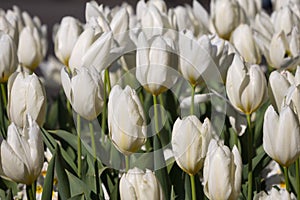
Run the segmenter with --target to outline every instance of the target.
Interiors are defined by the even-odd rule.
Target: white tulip
[[[261,60],[261,55],[258,47],[253,37],[252,30],[249,26],[245,24],[241,24],[234,30],[231,36],[230,40],[231,42],[236,48],[240,54],[244,59],[246,62],[254,64],[259,64]]]
[[[7,82],[8,78],[17,68],[18,63],[17,50],[15,44],[13,40],[9,35],[5,33],[0,31],[0,83],[2,83]]]
[[[263,130],[263,147],[266,153],[273,159],[283,166],[287,167],[293,163],[300,155],[300,146],[299,121],[297,116],[291,108],[287,105],[281,108],[279,114],[274,110],[273,106],[270,105],[265,113],[264,119]]]
[[[32,118],[35,121],[42,127],[45,120],[46,114],[46,96],[44,87],[38,77],[34,73],[31,75],[25,72],[15,72],[9,77],[8,84],[8,101],[7,110],[10,121],[20,127],[24,127],[26,123],[26,115],[29,114]]]
[[[96,69],[92,67],[89,68],[85,67],[81,67],[80,69],[76,69],[71,76],[68,73],[66,68],[61,69],[61,76],[62,84],[64,91],[74,110],[82,117],[88,120],[94,120],[102,111],[104,102],[103,101],[103,95],[104,90],[102,80],[100,75]]]
[[[109,96],[108,107],[108,122],[109,134],[112,141],[116,148],[123,154],[128,155],[137,151],[146,141],[147,133],[146,120],[142,105],[136,92],[127,85],[124,90],[118,85],[115,85],[112,89]]]
[[[225,39],[229,39],[232,31],[241,23],[245,21],[245,15],[242,9],[236,0],[212,0],[210,5],[212,21],[217,32],[219,36]]]
[[[5,15],[0,15],[0,30],[10,35],[13,39],[16,45],[18,44],[18,39],[19,35],[17,27],[17,22],[15,18],[11,20],[13,22],[11,22],[7,19]]]
[[[252,25],[254,30],[261,33],[263,36],[270,40],[272,37],[274,33],[274,28],[269,15],[263,11],[259,13],[255,16],[255,19],[253,25]]]
[[[200,121],[196,116],[192,115],[182,119],[179,118],[175,121],[172,132],[172,138],[171,142],[174,155],[176,162],[181,169],[190,175],[194,175],[203,167],[209,143],[212,137],[210,120],[207,118],[205,119],[203,125]]]
[[[261,8],[260,3],[261,5],[261,1],[259,0],[237,0],[239,4],[244,10],[244,11],[247,15],[250,18],[254,18],[257,12],[259,12]]]
[[[38,66],[43,59],[45,54],[44,49],[44,45],[41,36],[36,28],[32,28],[28,26],[26,26],[21,32],[19,37],[18,54],[19,62],[25,67],[31,70],[32,72]]]
[[[294,26],[298,26],[298,28],[300,27],[299,25],[300,21],[296,14],[293,11],[289,6],[285,6],[272,13],[271,19],[272,19],[274,26],[275,33],[276,32],[278,32],[282,31],[286,34],[289,34],[292,30]]]
[[[38,125],[31,117],[27,115],[26,123],[23,128],[19,128],[13,123],[8,127],[7,140],[3,140],[1,147],[1,164],[4,175],[8,178],[16,182],[25,184],[30,185],[35,181],[40,174],[41,170],[43,166],[44,156],[44,150],[42,136],[40,129]]]
[[[165,199],[164,196],[163,191],[160,184],[158,180],[152,171],[146,169],[146,172],[140,169],[136,168],[132,169],[130,169],[127,173],[123,174],[120,180],[120,185],[119,187],[121,200],[139,200],[143,199],[152,200],[161,200]]]
[[[210,57],[212,53],[212,46],[208,37],[204,35],[197,40],[190,31],[185,31],[187,32],[182,32],[179,36],[179,50],[180,54],[179,61],[179,67],[180,71],[185,79],[189,81],[190,84],[195,85],[199,84],[201,77],[202,73],[213,63],[213,59]]]
[[[74,46],[78,38],[82,31],[82,28],[80,23],[77,19],[68,16],[63,18],[57,31],[54,37],[54,40],[55,54],[60,61],[65,65],[67,66]]]
[[[208,149],[207,158],[206,156],[203,172],[203,178],[204,192],[206,196],[210,199],[215,200],[233,200],[237,199],[240,193],[242,176],[242,161],[241,156],[236,146],[233,147],[232,151],[226,146],[222,144],[218,144],[216,140],[212,140],[209,145]]]
[[[174,53],[175,47],[173,40],[167,37],[159,36],[154,36],[151,40],[147,41],[144,34],[140,33],[138,40],[136,62],[137,67],[136,70],[136,76],[138,80],[141,84],[146,90],[154,95],[158,95],[163,92],[172,87],[176,80],[175,71],[173,68],[177,66],[177,58]]]
[[[249,66],[242,61],[239,55],[235,55],[234,59],[231,65],[228,70],[226,84],[226,89],[228,97],[231,103],[236,109],[245,114],[250,114],[257,110],[261,104],[265,101],[267,94],[267,84],[266,79],[264,74],[258,65],[253,65]]]
[[[273,188],[267,193],[266,193],[263,191],[254,196],[254,198],[253,200],[285,200],[295,200],[297,199],[294,194],[291,193],[291,194],[286,190],[284,189],[278,190],[274,188]]]

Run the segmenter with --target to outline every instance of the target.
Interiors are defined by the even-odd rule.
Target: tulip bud
[[[38,123],[38,125],[42,127],[45,120],[46,110],[46,96],[44,87],[38,77],[34,73],[31,75],[25,72],[16,72],[11,75],[8,81],[8,103],[7,108],[9,120],[19,127],[23,127],[26,123],[26,115],[29,114],[32,118],[32,119]]]
[[[210,120],[207,118],[205,119],[203,125],[200,121],[196,116],[192,115],[182,119],[179,118],[175,121],[172,133],[172,147],[174,155],[176,162],[181,169],[190,175],[194,175],[203,167],[209,143],[212,137]]]
[[[261,1],[259,0],[237,0],[242,9],[244,10],[246,15],[250,18],[254,18],[257,12],[259,12],[261,8],[260,3],[261,5]]]
[[[174,53],[175,47],[173,40],[167,37],[159,36],[155,36],[149,41],[146,40],[145,36],[142,32],[138,37],[137,54],[136,62],[137,62],[136,76],[138,80],[145,89],[149,92],[154,95],[158,95],[163,92],[172,87],[176,80],[175,71],[173,68],[177,65],[177,58]]]
[[[264,74],[258,65],[254,65],[248,66],[244,63],[238,55],[235,55],[232,65],[229,67],[227,75],[226,85],[226,89],[228,97],[231,103],[236,109],[245,114],[250,114],[257,110],[261,104],[265,101],[267,94],[267,83]]]
[[[273,22],[275,32],[279,32],[282,31],[286,34],[289,34],[292,30],[294,26],[298,26],[299,28],[299,23],[300,23],[299,19],[289,6],[285,6],[272,13],[272,18],[271,18]]]
[[[128,155],[137,151],[146,141],[146,130],[147,132],[146,124],[146,120],[142,105],[135,91],[128,86],[127,85],[123,91],[119,85],[115,85],[112,89],[109,96],[108,107],[108,122],[109,134],[112,141],[116,148],[123,154]]]
[[[32,71],[36,70],[35,69],[40,63],[43,59],[44,55],[43,54],[44,52],[43,47],[42,40],[36,28],[32,28],[27,26],[21,32],[19,38],[18,54],[19,62],[25,67],[31,70]]]
[[[13,24],[11,24],[11,22],[5,17],[7,16],[1,16],[0,14],[0,30],[6,33],[11,36],[11,39],[12,37],[16,45],[18,44],[18,36],[19,38],[18,29],[15,27],[17,26],[16,22],[17,23],[15,18],[11,20]]]
[[[266,193],[263,191],[255,195],[253,200],[272,200],[276,199],[289,200],[295,200],[297,199],[293,193],[290,194],[287,190],[283,189],[279,190],[279,192],[276,188],[272,188],[268,193]]]
[[[63,18],[54,38],[55,54],[57,57],[64,65],[68,65],[68,62],[72,51],[77,39],[82,31],[82,28],[79,21],[77,19],[68,16]]]
[[[163,200],[164,198],[163,191],[159,182],[155,175],[154,175],[152,171],[146,169],[146,172],[143,172],[143,170],[137,168],[131,169],[125,174],[123,174],[120,180],[120,187],[119,185],[121,200],[137,200],[141,199],[154,200]]]
[[[212,140],[209,145],[207,155],[205,160],[203,172],[203,176],[204,182],[203,181],[205,195],[210,199],[227,200],[233,200],[238,199],[241,187],[242,173],[242,161],[241,156],[236,146],[233,147],[232,151],[226,146],[222,144],[217,144],[218,141]]]
[[[192,32],[188,31],[186,33],[180,34],[179,41],[179,50],[180,54],[179,63],[179,68],[184,78],[189,81],[191,85],[196,85],[200,83],[202,73],[210,66],[213,61],[210,56],[212,51],[212,46],[208,37],[205,35],[201,37],[197,40],[193,37]]]
[[[9,35],[2,32],[0,32],[0,83],[8,82],[7,81],[9,76],[16,70],[18,63],[17,50],[15,44],[13,40]]]
[[[74,110],[82,117],[88,120],[94,120],[102,111],[104,102],[103,101],[103,85],[101,77],[97,70],[92,67],[90,68],[82,67],[79,69],[74,71],[70,78],[66,68],[61,69],[61,76],[62,84],[64,91]]]
[[[232,43],[236,48],[240,54],[245,60],[247,62],[254,64],[259,64],[261,60],[261,55],[259,49],[254,40],[251,28],[247,25],[245,24],[241,24],[234,30],[231,36],[230,40]]]
[[[40,174],[41,170],[43,166],[44,156],[44,150],[42,136],[40,129],[38,125],[31,117],[27,115],[26,123],[23,128],[19,128],[13,123],[8,127],[7,140],[3,140],[1,147],[1,162],[2,168],[4,175],[15,182],[22,183],[27,185],[31,185],[37,178]]]
[[[270,157],[276,161],[281,165],[287,167],[293,163],[300,155],[300,145],[299,122],[298,118],[289,105],[284,105],[278,115],[272,106],[270,105],[265,113],[264,119],[263,130],[263,147],[265,151]]]
[[[232,31],[241,23],[245,21],[245,17],[242,9],[239,5],[236,0],[212,0],[211,3],[211,15],[213,23],[217,32],[219,36],[225,39],[229,39]]]

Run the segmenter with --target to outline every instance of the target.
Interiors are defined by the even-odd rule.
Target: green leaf
[[[192,199],[191,188],[190,179],[189,175],[185,173],[184,183],[185,193],[185,198],[183,199],[187,200],[191,200]]]
[[[155,174],[159,181],[161,185],[165,195],[165,199],[169,199],[170,192],[171,186],[170,180],[168,174],[166,165],[162,149],[162,146],[159,138],[158,135],[155,135],[154,138],[154,169],[156,169]]]
[[[178,167],[177,163],[174,163],[172,168],[171,169],[169,174],[171,182],[173,186],[172,187],[174,190],[174,194],[175,192],[176,199],[184,199],[185,195],[184,186],[184,176],[185,176],[183,171]]]
[[[81,180],[72,174],[68,172],[67,173],[67,174],[69,181],[71,193],[71,196],[76,196],[80,194],[84,194],[85,197],[88,198],[91,192],[91,189]]]
[[[47,173],[44,181],[43,188],[42,196],[42,200],[50,200],[52,199],[53,183],[55,171],[55,167],[56,153],[54,153],[50,161],[47,169]]]
[[[56,170],[58,181],[58,191],[60,195],[61,199],[66,199],[70,198],[70,191],[68,177],[65,168],[66,168],[66,164],[61,154],[61,150],[59,146],[58,145],[57,151],[55,163],[56,163]]]
[[[67,200],[85,200],[86,199],[84,194],[79,194],[77,195],[72,197]]]

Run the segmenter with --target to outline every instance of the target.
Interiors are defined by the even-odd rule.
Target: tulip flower
[[[0,32],[0,78],[0,83],[8,82],[7,81],[9,76],[16,70],[18,63],[17,50],[15,44],[13,40],[9,35],[2,32]]]
[[[248,17],[248,18],[253,19],[257,13],[258,12],[261,10],[261,1],[257,0],[237,0],[238,3],[243,9],[245,13]]]
[[[241,23],[245,21],[245,15],[242,9],[239,5],[236,0],[212,0],[210,5],[211,7],[211,13],[212,21],[216,31],[219,36],[225,39],[229,39],[232,31]]]
[[[249,66],[243,62],[241,58],[237,55],[235,55],[234,59],[231,65],[228,70],[226,84],[226,89],[228,97],[231,103],[236,109],[245,114],[250,114],[257,110],[262,103],[263,103],[266,98],[267,92],[267,86],[266,79],[263,72],[258,65],[253,65]]]
[[[274,28],[275,32],[279,32],[282,31],[286,34],[289,34],[292,30],[294,26],[299,26],[300,21],[299,18],[296,13],[294,13],[290,6],[285,6],[272,13],[272,19],[274,26]]]
[[[271,39],[274,33],[274,28],[269,15],[268,14],[264,12],[259,12],[261,13],[256,14],[253,25],[252,25],[254,30],[262,34],[265,38],[270,39]]]
[[[181,32],[184,34],[180,34],[179,41],[179,50],[180,54],[179,63],[179,67],[180,71],[185,79],[189,81],[190,84],[195,85],[199,84],[201,77],[202,73],[211,65],[213,61],[210,57],[212,53],[212,46],[208,37],[205,35],[196,40],[191,31]]]
[[[0,30],[6,33],[12,37],[15,42],[15,43],[17,47],[19,34],[18,31],[17,27],[16,29],[17,23],[17,22],[15,18],[14,18],[10,21],[6,18],[7,17],[3,15],[2,17],[0,14]]]
[[[173,68],[177,66],[177,58],[174,53],[175,47],[173,40],[167,37],[161,36],[154,36],[151,40],[147,41],[144,34],[141,32],[138,38],[137,53],[136,64],[137,62],[136,77],[143,87],[149,92],[154,95],[158,95],[163,92],[172,87],[176,80],[175,71]]]
[[[26,123],[23,128],[19,128],[13,123],[9,125],[7,135],[7,140],[3,140],[1,147],[1,165],[4,175],[8,178],[16,182],[25,184],[30,185],[35,181],[40,174],[41,170],[43,166],[44,156],[44,150],[42,136],[40,129],[37,123],[28,115],[27,116]]]
[[[32,71],[34,71],[36,67],[40,64],[44,57],[44,53],[45,53],[43,48],[42,39],[36,28],[32,28],[27,26],[21,32],[19,37],[18,54],[19,62],[25,67],[31,70]]]
[[[178,119],[175,121],[172,133],[172,139],[171,141],[175,159],[177,164],[182,170],[191,175],[194,175],[203,167],[209,143],[212,137],[210,120],[207,118],[205,119],[203,125],[200,121],[196,116],[192,115],[182,119]]]
[[[119,187],[121,200],[138,200],[142,199],[153,200],[163,200],[164,196],[163,191],[160,184],[158,180],[152,171],[146,169],[146,172],[140,169],[136,168],[132,169],[130,169],[127,173],[123,174],[120,180],[120,185]]]
[[[125,155],[129,155],[137,151],[146,141],[146,130],[147,132],[146,124],[146,120],[142,105],[135,91],[128,86],[127,85],[123,91],[119,85],[115,85],[112,89],[109,96],[108,107],[108,122],[109,134],[112,141],[115,146],[119,151]]]
[[[82,31],[82,28],[80,23],[77,19],[68,16],[63,18],[59,27],[55,35],[54,41],[55,53],[56,57],[65,65],[68,65],[68,62],[71,55],[71,53],[76,42],[78,38]]]
[[[281,165],[287,167],[293,163],[300,155],[300,145],[299,122],[298,118],[296,114],[289,105],[284,105],[279,113],[277,113],[271,104],[266,111],[264,116],[263,133],[263,147],[265,151],[270,157],[276,161]]]
[[[34,73],[31,75],[25,72],[16,72],[12,74],[8,80],[8,103],[7,108],[8,116],[11,122],[15,124],[19,127],[24,127],[26,123],[26,115],[29,114],[32,118],[32,119],[38,123],[38,125],[42,127],[45,120],[46,110],[46,96],[44,87],[38,77]]]
[[[207,154],[204,165],[203,174],[203,178],[204,192],[206,196],[210,199],[217,200],[233,200],[238,199],[241,187],[242,173],[242,162],[241,155],[235,145],[232,150],[232,151],[226,146],[222,144],[218,144],[216,140],[212,140],[209,145]]]
[[[95,68],[91,67],[89,68],[85,67],[81,67],[80,69],[74,71],[74,73],[70,76],[67,71],[67,68],[63,68],[61,71],[61,75],[62,85],[65,93],[73,108],[79,115],[87,120],[94,120],[102,111],[104,102],[103,101],[103,85],[102,80],[100,75]]]
[[[278,190],[274,188],[273,188],[267,193],[266,193],[263,191],[254,196],[254,200],[272,200],[276,199],[289,200],[295,200],[297,199],[294,194],[291,193],[291,194],[286,190],[284,189]]]
[[[240,54],[244,59],[246,62],[254,64],[259,64],[261,60],[261,55],[258,47],[255,41],[254,40],[251,28],[247,25],[245,24],[241,24],[234,30],[231,36],[230,40]]]

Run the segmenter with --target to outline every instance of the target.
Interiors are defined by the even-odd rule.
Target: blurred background
[[[3,10],[11,9],[13,5],[17,5],[22,11],[26,11],[32,16],[38,16],[41,20],[43,24],[47,24],[48,29],[49,47],[48,54],[53,54],[53,47],[51,34],[53,25],[60,22],[63,16],[68,16],[66,15],[72,16],[77,18],[81,21],[84,22],[85,5],[88,0],[31,0],[0,0],[0,8],[5,9]],[[168,7],[174,7],[178,5],[192,4],[192,0],[169,0],[164,2],[166,2]],[[103,4],[108,6],[113,7],[117,5],[121,5],[124,1],[118,0],[95,0],[99,4]],[[197,0],[208,10],[210,0]],[[135,8],[136,4],[137,4],[138,0],[126,0],[126,2],[130,4]]]

